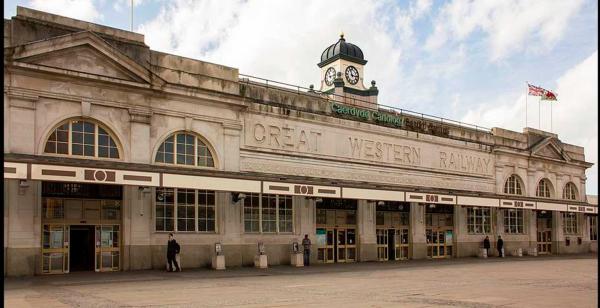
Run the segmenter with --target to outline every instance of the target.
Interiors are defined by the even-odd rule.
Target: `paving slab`
[[[584,255],[510,258],[424,260],[316,265],[308,267],[274,266],[264,270],[248,267],[229,268],[224,271],[198,269],[175,273],[153,270],[107,273],[79,272],[63,275],[41,276],[21,278],[5,278],[4,303],[6,307],[265,307],[554,307],[597,307],[598,301],[597,254]]]

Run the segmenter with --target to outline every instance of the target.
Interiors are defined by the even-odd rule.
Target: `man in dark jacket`
[[[486,256],[489,256],[490,242],[489,238],[490,237],[486,236],[483,242],[484,248],[486,251]]]
[[[174,264],[176,271],[180,271],[179,265],[178,264],[176,260],[176,256],[180,251],[180,247],[178,243],[175,240],[172,233],[170,233],[169,236],[167,251],[168,270],[169,272],[173,272],[172,268],[173,270],[172,264]]]
[[[503,250],[503,241],[501,237],[502,236],[498,236],[497,244],[497,248],[499,256],[500,257],[504,257]]]
[[[303,259],[304,263],[304,266],[309,266],[310,262],[310,254],[311,242],[309,238],[308,239],[308,234],[305,234],[305,236],[303,240],[302,241],[304,257]]]

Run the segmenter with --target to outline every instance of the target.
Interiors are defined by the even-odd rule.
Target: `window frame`
[[[191,132],[183,131],[179,131],[170,134],[161,141],[156,149],[154,153],[153,159],[153,163],[158,165],[173,166],[189,168],[218,169],[218,163],[215,152],[209,142],[205,138],[198,134]],[[181,164],[177,162],[178,155],[185,155],[184,157],[190,154],[179,154],[177,150],[178,144],[177,137],[178,135],[189,136],[187,135],[194,137],[194,141],[193,148],[194,149],[193,156],[194,165],[185,164]],[[157,158],[161,148],[170,138],[173,138],[173,151],[172,156],[173,162],[171,163],[158,161]],[[199,156],[199,142],[201,142],[206,148],[213,162],[213,166],[203,166],[198,164]],[[201,156],[204,157],[209,157],[207,156]],[[165,153],[164,151],[161,153]]]
[[[153,209],[154,233],[179,233],[186,234],[184,233],[197,234],[217,234],[219,230],[218,227],[218,201],[219,199],[217,191],[212,190],[194,189],[178,188],[158,187],[153,190]],[[156,214],[158,204],[156,200],[158,191],[160,189],[173,189],[173,217],[169,218],[173,221],[173,230],[157,230],[156,225],[157,227],[156,221],[159,217]],[[214,203],[212,207],[214,208],[214,230],[200,231],[199,228],[199,192],[212,192],[214,195]],[[194,221],[194,230],[190,231],[183,231],[178,229],[178,207],[194,206],[194,217],[190,218]],[[178,190],[189,190],[194,192],[194,205],[179,205],[177,200],[178,196]],[[209,205],[203,205],[207,207]],[[190,219],[186,217],[185,219]]]
[[[95,159],[115,161],[119,161],[123,160],[123,150],[119,138],[105,125],[100,122],[93,119],[72,118],[60,122],[52,128],[46,137],[42,150],[42,154],[61,157],[75,157],[87,159]],[[73,124],[80,121],[82,124],[86,122],[94,125],[94,156],[73,154],[73,144],[80,144],[85,148],[85,139],[80,143],[73,143]],[[66,124],[68,125],[67,132],[67,154],[59,153],[46,152],[47,145],[52,135],[60,128]],[[109,145],[101,147],[107,147],[109,155],[110,156],[110,150],[112,147],[110,144],[110,139],[114,144],[114,148],[116,148],[118,157],[106,157],[99,156],[100,147],[99,142],[99,135],[105,135],[99,133],[101,128],[109,138]],[[58,147],[59,140],[50,141],[56,143],[56,147]],[[85,153],[85,149],[83,149],[81,153]],[[85,135],[85,132],[80,132],[84,135]]]
[[[295,224],[294,219],[295,215],[294,198],[292,195],[273,194],[253,193],[249,193],[243,201],[242,208],[242,229],[244,234],[260,234],[283,235],[289,235],[294,234],[295,228]],[[254,209],[254,204],[250,204],[250,206],[246,206],[246,200],[252,200],[253,196],[258,196],[258,231],[246,231],[246,208]],[[275,201],[275,206],[274,210],[275,214],[275,221],[274,219],[275,228],[275,232],[268,231],[264,231],[263,218],[263,211],[265,208],[263,205],[264,200],[271,200],[272,197]],[[291,207],[291,214],[290,218],[291,226],[291,231],[281,231],[280,206],[280,198],[289,199]],[[253,218],[250,222],[255,221]]]
[[[525,234],[525,209],[510,209],[503,209],[503,213],[504,231],[505,234]],[[512,227],[514,227],[516,231],[512,231]],[[514,215],[511,214],[514,213]]]
[[[590,215],[589,217],[590,237],[590,241],[597,241],[598,239],[598,227],[597,223],[598,219],[597,220],[598,216],[594,215]]]
[[[487,207],[467,207],[467,230],[468,234],[492,234],[492,213],[491,208]],[[481,222],[477,224],[477,217],[481,218]],[[476,231],[478,226],[480,231]],[[487,228],[488,231],[486,231],[486,226]]]
[[[506,180],[504,184],[503,191],[504,194],[511,195],[517,195],[521,196],[525,195],[524,184],[519,176],[515,174],[511,174]],[[514,183],[511,187],[511,182],[515,182]],[[513,194],[509,191],[514,190]],[[517,192],[520,191],[520,193]]]
[[[564,187],[563,190],[563,199],[568,200],[572,200],[576,201],[579,199],[578,196],[578,190],[576,186],[573,182],[567,182]],[[573,197],[574,198],[567,198],[567,190]]]
[[[562,218],[563,234],[566,235],[580,235],[579,224],[579,217],[578,213],[572,212],[562,212]]]
[[[536,197],[545,198],[552,198],[553,196],[552,189],[553,187],[550,181],[546,178],[543,178],[538,181],[538,183],[536,187]],[[542,192],[545,194],[540,194],[540,192]],[[547,192],[547,195],[544,193]],[[545,191],[541,191],[541,189],[543,190]]]

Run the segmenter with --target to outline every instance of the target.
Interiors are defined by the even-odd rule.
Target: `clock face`
[[[333,84],[333,80],[335,79],[336,72],[334,68],[333,67],[329,67],[331,68],[328,68],[325,74],[325,81],[326,85],[330,86]]]
[[[353,66],[349,66],[346,68],[345,75],[346,79],[349,83],[353,85],[357,84],[357,83],[359,79],[359,74],[357,69]]]

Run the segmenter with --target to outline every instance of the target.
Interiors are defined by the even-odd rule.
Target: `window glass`
[[[214,160],[210,151],[204,142],[194,135],[185,133],[176,133],[165,140],[160,146],[155,157],[155,161],[159,163],[174,164],[193,166],[210,167],[214,167]]]
[[[292,196],[279,196],[278,206],[279,206],[278,210],[279,226],[279,232],[292,232]]]
[[[512,234],[520,234],[524,233],[523,219],[524,215],[524,211],[521,209],[506,209],[502,212],[504,212],[504,232]]]
[[[112,136],[103,128],[97,124],[92,122],[81,120],[72,120],[57,127],[50,135],[46,143],[44,151],[46,153],[92,157],[113,158],[119,159],[119,153],[118,148]]]
[[[195,190],[189,189],[177,189],[176,191],[177,199],[177,231],[195,231],[195,221],[194,223],[195,213],[196,194]]]
[[[578,234],[578,222],[579,216],[575,213],[571,213],[573,212],[567,213],[563,212],[562,214],[563,222],[563,231],[565,234],[574,235]]]
[[[511,175],[507,180],[505,183],[504,189],[504,193],[506,194],[517,195],[522,195],[521,181],[519,179],[517,175]]]
[[[590,220],[590,240],[593,241],[597,241],[598,237],[597,220],[597,216],[589,216]]]
[[[174,212],[175,197],[174,189],[170,188],[157,188],[156,193],[156,231],[174,231]]]
[[[572,182],[570,182],[566,184],[564,189],[563,192],[563,199],[573,200],[577,200],[577,190],[575,186]]]
[[[198,190],[198,231],[206,232],[211,231],[215,231],[215,192],[207,190]]]
[[[293,200],[291,196],[264,194],[250,194],[244,201],[244,230],[248,233],[288,233],[293,232]],[[325,220],[325,212],[317,211],[317,221]]]
[[[549,198],[551,197],[550,190],[550,184],[548,180],[544,179],[542,179],[538,184],[536,191],[536,196],[539,197]]]
[[[259,227],[260,205],[260,201],[259,194],[252,193],[247,196],[244,200],[244,228],[245,232],[251,233],[260,231]]]

